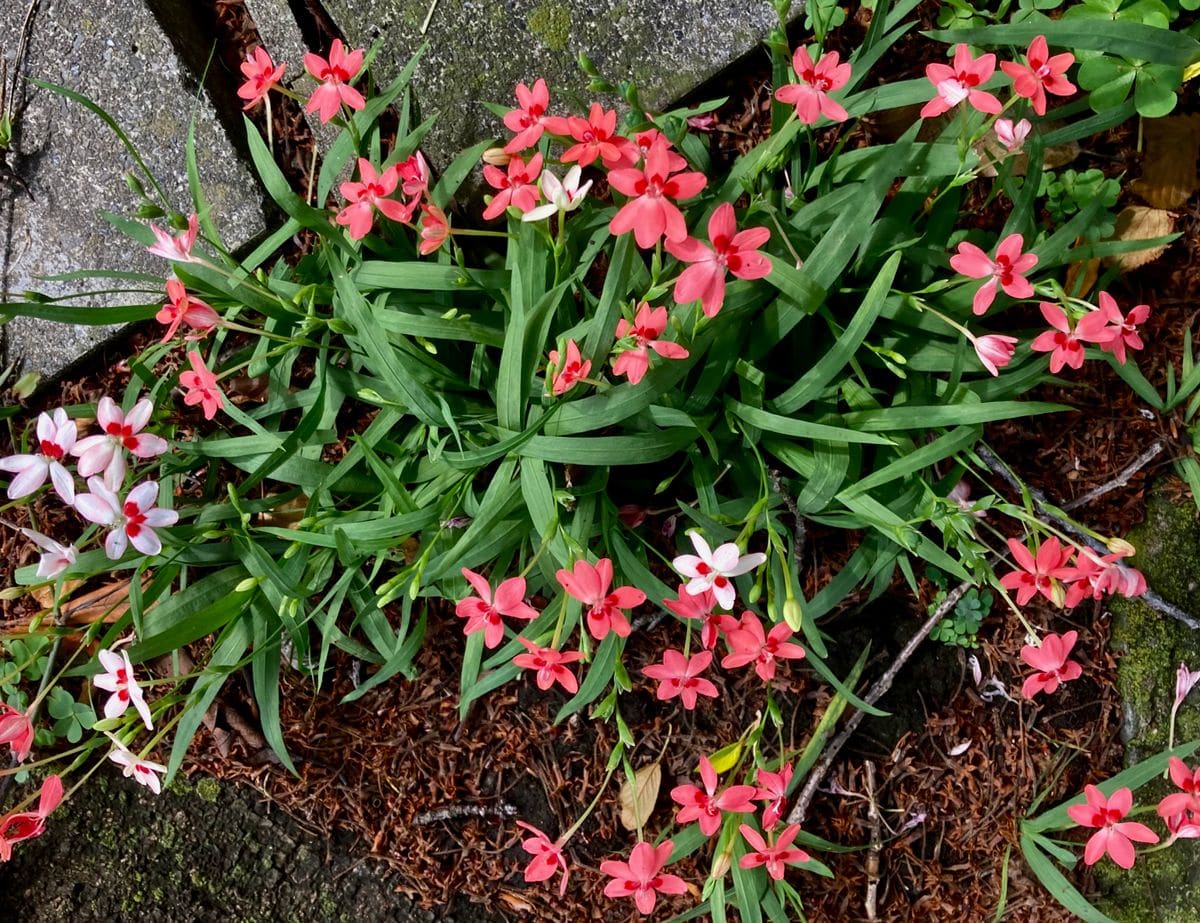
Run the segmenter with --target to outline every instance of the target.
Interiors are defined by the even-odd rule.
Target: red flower
[[[1115,553],[1100,557],[1089,549],[1081,549],[1076,553],[1075,566],[1062,576],[1068,584],[1065,600],[1065,608],[1072,608],[1086,598],[1098,600],[1106,593],[1131,597],[1140,595],[1146,591],[1145,577],[1136,569],[1120,564],[1123,555]]]
[[[718,604],[712,589],[707,589],[695,594],[688,593],[684,584],[679,584],[676,600],[662,600],[663,606],[683,619],[698,619],[703,622],[701,630],[701,644],[707,650],[715,649],[720,633],[738,627],[738,621],[730,616],[712,611]]]
[[[12,753],[18,763],[24,761],[28,756],[32,748],[34,737],[34,729],[27,713],[19,711],[0,701],[0,745],[7,744],[11,747]]]
[[[1024,545],[1014,539],[1008,539],[1008,546],[1019,569],[1003,575],[1000,582],[1005,588],[1017,591],[1017,603],[1024,606],[1035,594],[1040,593],[1056,605],[1063,605],[1063,591],[1059,580],[1070,578],[1071,572],[1066,566],[1073,552],[1073,547],[1063,548],[1057,537],[1051,537],[1039,546],[1036,556]]]
[[[1106,344],[1119,335],[1118,331],[1108,325],[1108,318],[1103,311],[1091,311],[1078,321],[1073,329],[1064,311],[1058,305],[1048,302],[1039,302],[1039,308],[1052,329],[1041,334],[1032,341],[1031,350],[1050,353],[1050,372],[1056,374],[1066,365],[1074,369],[1080,368],[1085,358],[1085,343]]]
[[[775,773],[760,769],[755,780],[759,783],[754,799],[767,802],[762,814],[762,824],[765,829],[773,827],[782,816],[786,803],[788,789],[793,775],[792,764],[784,764],[780,772]]]
[[[985,313],[994,300],[997,287],[1001,287],[1012,298],[1027,298],[1033,295],[1033,288],[1023,275],[1035,267],[1039,258],[1033,253],[1022,254],[1023,236],[1019,234],[1011,234],[998,244],[995,261],[991,259],[980,248],[966,241],[959,243],[956,255],[950,258],[950,264],[957,272],[972,278],[987,278],[985,284],[978,289],[973,298],[973,314],[980,315]]]
[[[59,776],[51,775],[46,778],[42,785],[38,808],[33,812],[16,812],[0,817],[0,862],[8,861],[11,857],[13,844],[39,836],[44,831],[46,818],[52,813],[61,802],[63,797],[63,787]]]
[[[687,237],[687,227],[682,213],[671,200],[691,198],[707,186],[707,178],[700,172],[674,172],[665,139],[660,138],[647,154],[643,169],[625,168],[611,170],[609,177],[610,186],[632,199],[623,205],[610,222],[610,232],[617,235],[633,230],[638,247],[651,248],[666,235],[667,240],[681,242]]]
[[[456,605],[456,616],[468,619],[463,634],[468,635],[483,630],[485,646],[490,649],[500,645],[504,635],[504,625],[501,615],[529,620],[536,618],[538,613],[523,601],[526,585],[524,577],[514,577],[503,581],[497,588],[494,595],[487,580],[479,574],[464,567],[461,572],[479,595],[461,599]]]
[[[184,397],[184,405],[193,406],[197,404],[202,405],[202,411],[206,420],[211,420],[224,405],[224,399],[214,374],[206,366],[202,358],[196,352],[188,352],[188,359],[193,370],[181,373],[179,379],[181,386],[188,390]]]
[[[639,912],[649,915],[654,909],[658,893],[680,895],[687,893],[687,884],[679,877],[672,874],[664,874],[660,871],[666,864],[674,848],[672,840],[666,840],[656,847],[646,842],[640,842],[633,848],[628,861],[607,860],[601,863],[600,871],[614,879],[605,886],[604,895],[615,898],[632,897]]]
[[[619,340],[631,335],[635,341],[635,346],[620,352],[612,367],[614,375],[627,375],[631,384],[639,384],[649,367],[649,349],[666,359],[686,359],[689,355],[688,350],[678,343],[659,340],[667,325],[667,308],[659,307],[652,310],[647,302],[641,302],[633,324],[623,318],[619,319],[615,336]]]
[[[545,80],[538,77],[531,91],[524,83],[518,83],[515,88],[515,94],[519,107],[506,113],[503,119],[505,126],[516,134],[504,148],[506,153],[518,153],[536,145],[545,130],[546,112],[549,105],[549,93]]]
[[[615,110],[605,111],[599,103],[592,103],[587,119],[574,116],[565,118],[551,117],[543,119],[545,130],[553,134],[571,136],[577,143],[565,150],[561,158],[562,163],[577,162],[582,166],[589,166],[599,157],[607,168],[615,167],[622,157],[622,146],[627,140],[615,134],[617,114]]]
[[[1077,89],[1065,76],[1066,70],[1076,61],[1071,53],[1049,56],[1047,41],[1044,36],[1037,36],[1031,43],[1026,55],[1027,64],[1023,66],[1014,62],[1004,62],[1000,64],[1001,70],[1014,81],[1013,89],[1017,95],[1031,100],[1034,112],[1040,116],[1046,113],[1046,93],[1062,96],[1071,96]]]
[[[937,63],[927,64],[926,75],[937,91],[935,97],[926,104],[919,113],[921,118],[935,117],[944,113],[966,100],[970,106],[981,112],[994,115],[1000,113],[1003,107],[995,96],[976,88],[990,79],[995,71],[996,58],[994,54],[984,54],[977,59],[973,59],[967,44],[958,44],[955,49],[953,66]]]
[[[999,369],[1007,366],[1014,354],[1018,339],[1010,336],[989,334],[976,337],[968,333],[969,338],[983,366],[994,376],[999,375]]]
[[[318,111],[321,123],[326,123],[338,113],[343,103],[351,110],[362,110],[365,106],[365,98],[349,83],[358,73],[364,60],[364,49],[357,49],[348,53],[340,39],[333,40],[328,60],[312,53],[304,54],[304,63],[307,71],[321,83],[311,95],[306,107],[307,112]]]
[[[286,63],[279,65],[276,69],[269,53],[263,47],[256,47],[240,66],[241,71],[247,79],[237,90],[237,95],[247,101],[242,109],[249,110],[266,97],[270,90],[278,86],[286,67]]]
[[[1020,654],[1022,660],[1037,671],[1026,679],[1022,686],[1022,695],[1031,699],[1040,692],[1053,695],[1060,683],[1077,679],[1083,672],[1080,664],[1067,658],[1077,639],[1077,632],[1070,631],[1060,637],[1056,634],[1048,634],[1043,638],[1040,646],[1026,645],[1022,647]]]
[[[422,208],[419,231],[421,240],[417,250],[423,256],[433,253],[440,249],[449,236],[450,231],[448,218],[443,211],[434,204],[424,204]]]
[[[648,666],[642,671],[649,677],[658,680],[657,699],[665,701],[679,695],[686,710],[692,710],[696,707],[698,695],[716,698],[719,692],[713,682],[699,677],[712,662],[712,651],[704,651],[687,658],[679,651],[668,649],[663,652],[662,663]]]
[[[528,883],[540,882],[549,879],[560,869],[563,874],[559,891],[560,897],[565,894],[569,875],[569,868],[562,850],[562,844],[557,841],[552,842],[546,834],[534,826],[518,819],[515,824],[535,835],[521,842],[522,848],[533,857],[524,869],[524,880]]]
[[[594,566],[583,560],[576,561],[571,572],[561,568],[556,574],[557,579],[569,595],[583,603],[587,608],[585,615],[588,630],[596,640],[601,640],[611,631],[622,637],[627,637],[631,630],[625,615],[621,610],[633,608],[642,604],[646,598],[645,593],[631,586],[618,587],[609,592],[613,577],[613,567],[610,559],[602,558]]]
[[[407,196],[421,196],[427,193],[430,180],[429,168],[422,154],[418,151],[403,161],[393,165],[392,169],[400,181],[403,194]]]
[[[393,221],[409,223],[419,200],[415,198],[408,204],[388,197],[396,190],[401,174],[395,169],[387,169],[379,173],[367,159],[358,158],[358,169],[360,182],[347,181],[340,184],[340,190],[348,204],[336,215],[336,221],[339,225],[348,226],[351,239],[360,240],[370,232],[373,222],[375,208]]]
[[[1131,868],[1135,860],[1135,853],[1131,841],[1146,843],[1157,843],[1159,838],[1149,828],[1140,823],[1121,821],[1128,813],[1132,806],[1132,794],[1129,788],[1120,788],[1106,799],[1097,787],[1088,784],[1085,788],[1086,804],[1069,806],[1068,815],[1080,826],[1099,829],[1089,839],[1085,848],[1084,863],[1089,866],[1094,864],[1107,853],[1118,866],[1125,869]]]
[[[722,659],[721,664],[724,668],[740,667],[754,662],[756,672],[763,681],[769,682],[774,678],[778,659],[800,659],[805,657],[805,651],[800,645],[787,641],[794,634],[789,626],[782,622],[774,626],[768,634],[764,634],[762,624],[754,613],[748,611],[743,613],[738,628],[729,631],[726,637],[732,652]]]
[[[1115,332],[1111,340],[1099,343],[1101,350],[1112,353],[1120,364],[1124,364],[1126,360],[1126,348],[1141,350],[1144,345],[1137,331],[1137,326],[1148,319],[1150,312],[1149,305],[1140,304],[1131,309],[1128,315],[1122,314],[1115,300],[1106,292],[1100,292],[1099,297],[1099,309]]]
[[[545,692],[556,682],[560,683],[567,693],[572,694],[578,691],[578,684],[575,675],[563,665],[580,660],[583,656],[580,651],[561,652],[553,648],[544,648],[519,636],[518,641],[527,649],[528,653],[516,655],[513,659],[514,666],[537,670],[536,680],[538,687]]]
[[[560,396],[570,390],[574,385],[587,376],[591,369],[591,360],[583,361],[578,347],[573,339],[567,342],[564,356],[560,367],[560,357],[557,349],[549,352],[547,375],[553,371],[552,384],[552,393],[556,396]]]
[[[706,756],[701,755],[699,769],[704,789],[689,784],[675,787],[670,793],[672,800],[681,806],[675,821],[681,825],[697,820],[702,834],[711,837],[720,828],[724,813],[752,813],[755,809],[753,803],[757,790],[753,785],[732,785],[717,793],[718,775]]]
[[[708,234],[712,249],[691,236],[679,241],[667,240],[665,249],[678,259],[693,264],[682,272],[675,284],[674,297],[677,303],[683,304],[699,299],[706,317],[714,317],[724,302],[726,270],[739,279],[758,279],[767,276],[771,270],[770,259],[757,251],[770,237],[769,228],[753,227],[737,232],[733,205],[723,202],[714,211],[708,222]]]
[[[166,279],[167,301],[156,315],[156,320],[168,327],[160,342],[166,342],[173,337],[181,325],[185,324],[196,332],[187,334],[185,339],[200,339],[220,323],[220,317],[210,305],[198,299],[192,299],[188,296],[185,286],[177,278]]]
[[[784,829],[774,844],[769,846],[758,832],[748,825],[742,824],[739,829],[745,839],[753,849],[739,860],[739,866],[744,869],[765,865],[769,875],[777,881],[783,879],[786,865],[807,862],[811,857],[806,851],[791,845],[800,831],[800,824],[792,824]]]
[[[828,93],[844,86],[851,76],[851,67],[849,63],[839,64],[839,52],[823,53],[818,63],[814,64],[806,48],[800,46],[793,54],[792,68],[803,83],[797,84],[787,84],[776,91],[775,98],[781,102],[795,105],[798,118],[807,125],[815,125],[822,113],[835,122],[844,122],[848,117],[846,110],[828,97]]]
[[[527,165],[520,157],[514,156],[509,160],[506,173],[493,165],[485,165],[483,169],[484,177],[491,186],[500,191],[492,199],[483,213],[483,218],[488,221],[502,214],[510,204],[524,213],[534,208],[540,195],[540,191],[537,181],[543,162],[542,153],[534,154]]]

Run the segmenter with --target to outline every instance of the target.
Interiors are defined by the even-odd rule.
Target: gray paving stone
[[[75,89],[103,106],[124,128],[162,184],[174,208],[191,211],[186,179],[185,142],[189,120],[195,112],[199,169],[214,216],[229,244],[247,240],[263,228],[262,198],[249,170],[237,157],[205,96],[198,98],[196,82],[177,59],[169,39],[141,0],[40,0],[25,73]],[[4,290],[18,293],[30,288],[50,294],[81,290],[75,285],[42,282],[39,277],[88,267],[168,273],[167,264],[131,245],[98,215],[102,210],[129,215],[139,203],[122,178],[134,163],[110,129],[79,106],[51,92],[29,86],[27,107],[17,125],[12,162],[28,189],[28,196],[17,185],[0,185],[0,281]],[[50,376],[113,332],[110,328],[63,325],[18,318],[5,327],[7,357],[23,359],[26,367]],[[11,66],[28,0],[0,0],[0,50]]]

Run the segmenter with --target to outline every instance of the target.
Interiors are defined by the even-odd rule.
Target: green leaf
[[[1022,853],[1030,869],[1049,892],[1065,908],[1085,923],[1116,923],[1114,921],[1093,907],[1058,869],[1045,854],[1039,846],[1035,836],[1023,832],[1019,839]]]
[[[279,677],[281,650],[280,621],[261,595],[256,597],[252,610],[254,652],[251,661],[252,683],[263,735],[284,766],[296,776],[297,771],[286,749],[280,721]]]
[[[727,406],[731,412],[750,425],[779,434],[801,438],[834,442],[891,446],[896,444],[890,439],[854,429],[810,422],[779,415],[748,406],[733,400],[727,400]]]

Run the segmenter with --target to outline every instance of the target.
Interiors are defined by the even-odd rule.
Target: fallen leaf
[[[1173,229],[1173,219],[1169,212],[1162,209],[1131,205],[1122,210],[1116,219],[1113,240],[1122,241],[1149,240],[1170,234]],[[1109,257],[1107,262],[1125,271],[1138,268],[1158,258],[1167,249],[1165,243]]]
[[[635,831],[644,826],[655,806],[661,783],[661,765],[656,762],[636,770],[632,780],[627,778],[619,790],[620,822],[627,831]]]
[[[1199,186],[1195,164],[1200,150],[1200,114],[1171,116],[1143,121],[1144,153],[1141,176],[1130,183],[1130,188],[1151,206],[1161,209],[1179,208]]]
[[[60,613],[65,623],[74,625],[89,624],[100,620],[114,621],[128,611],[130,581],[126,579],[109,583],[88,592],[77,598],[64,600],[60,605]],[[53,586],[44,586],[33,590],[31,594],[49,613],[53,603]],[[83,581],[66,581],[65,588],[67,593],[78,587]],[[144,591],[149,585],[152,575],[146,573],[141,580],[141,587]]]

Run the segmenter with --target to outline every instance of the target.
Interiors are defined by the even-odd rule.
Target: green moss
[[[220,785],[216,780],[205,777],[198,780],[195,788],[197,796],[203,800],[210,803],[215,803],[218,797],[220,790]]]
[[[557,0],[545,0],[536,9],[531,12],[527,20],[527,27],[530,33],[539,39],[548,49],[560,51],[567,48],[571,32],[571,17],[569,7]]]
[[[1200,843],[1194,840],[1180,840],[1166,850],[1139,857],[1133,869],[1125,872],[1106,860],[1096,866],[1096,880],[1107,893],[1107,899],[1098,902],[1098,908],[1122,923],[1191,923],[1197,919],[1196,893],[1200,883]]]

